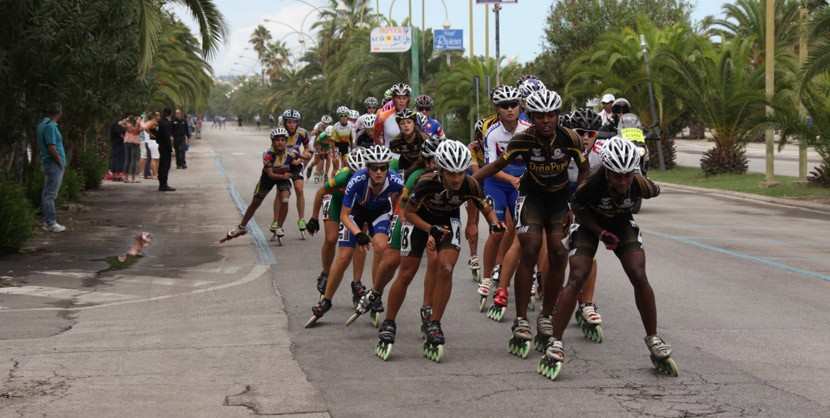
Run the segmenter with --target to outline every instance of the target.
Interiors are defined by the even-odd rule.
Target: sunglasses
[[[509,102],[500,103],[496,106],[502,109],[511,109],[516,107],[520,104],[519,103],[518,101],[513,101]]]
[[[598,131],[579,129],[575,129],[575,132],[581,137],[588,135],[592,138],[597,136],[598,135]]]
[[[388,165],[367,165],[367,169],[370,171],[378,172],[387,171],[389,167]]]

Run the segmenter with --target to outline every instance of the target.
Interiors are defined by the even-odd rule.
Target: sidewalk
[[[683,153],[702,154],[715,146],[711,140],[700,140],[674,139],[678,152]],[[776,142],[775,149],[776,160],[798,161],[799,151],[798,146],[794,144],[788,144],[782,150],[778,151],[778,145]],[[765,144],[759,143],[748,143],[746,146],[747,157],[752,158],[765,158],[766,148]],[[820,163],[821,159],[813,147],[808,147],[808,163]]]
[[[37,233],[25,254],[0,257],[0,369],[0,416],[49,416],[70,417],[249,416],[253,414],[329,416],[320,394],[308,381],[293,356],[282,299],[273,283],[276,273],[270,265],[259,264],[251,240],[242,237],[220,247],[216,241],[239,220],[239,213],[228,195],[225,179],[214,164],[212,148],[204,141],[195,141],[186,171],[171,170],[171,185],[179,191],[160,194],[154,180],[139,184],[105,183],[102,189],[84,195],[81,211],[59,213],[59,218],[69,229],[63,234]],[[125,252],[137,231],[150,231],[155,237],[145,256],[128,269],[104,272],[110,265],[103,259]]]

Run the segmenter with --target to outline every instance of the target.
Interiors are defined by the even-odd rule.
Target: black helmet
[[[570,128],[575,129],[580,129],[588,131],[598,131],[602,125],[602,119],[596,112],[588,108],[583,109],[579,109],[573,112],[570,116]]]

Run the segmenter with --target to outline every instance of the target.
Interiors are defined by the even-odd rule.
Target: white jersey
[[[602,165],[601,158],[601,150],[606,140],[596,139],[591,149],[584,153],[589,163],[589,175],[597,172]],[[568,173],[569,181],[574,183],[578,181],[578,174],[579,170],[577,165],[572,159],[568,168]]]
[[[385,119],[383,127],[384,129],[384,144],[388,147],[392,139],[396,136],[400,134],[400,129],[394,113]]]
[[[521,133],[531,126],[529,122],[518,119],[516,129],[512,132],[507,131],[503,124],[497,120],[488,127],[484,137],[485,157],[486,163],[490,163],[498,159],[502,153],[506,151],[509,142],[515,134]]]

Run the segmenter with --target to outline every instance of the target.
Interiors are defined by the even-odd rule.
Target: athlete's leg
[[[427,270],[424,279],[424,284],[423,301],[422,306],[432,306],[437,282],[436,278],[437,270],[440,266],[439,257],[439,253],[435,251],[427,251]]]
[[[410,256],[402,256],[401,259],[398,274],[390,289],[389,295],[387,301],[386,320],[395,320],[398,312],[404,301],[408,287],[418,270],[421,258]]]
[[[321,252],[322,271],[328,273],[334,259],[338,234],[338,223],[330,220],[324,221],[325,237],[322,247]]]
[[[468,202],[466,206],[467,214],[467,219],[465,231],[465,236],[468,243],[471,257],[477,257],[478,233],[479,212],[476,206]]]
[[[578,297],[578,301],[580,304],[593,303],[596,284],[597,274],[597,263],[595,258],[592,263],[592,267],[589,274],[587,279]]]
[[[452,247],[439,250],[437,256],[437,265],[435,271],[435,287],[432,299],[432,313],[431,320],[438,321],[442,319],[444,312],[450,298],[452,289],[452,274],[459,255],[459,249]]]
[[[326,299],[331,300],[336,292],[342,280],[345,271],[351,262],[354,249],[353,247],[340,246],[337,251],[337,255],[331,267],[328,278],[327,285],[324,297]]]
[[[373,272],[373,289],[379,291],[381,294],[388,283],[394,278],[394,274],[400,263],[400,251],[389,248],[383,252],[380,263],[376,271]]]
[[[288,205],[290,197],[290,190],[280,190],[275,201],[275,212],[277,208],[276,202],[279,200],[280,204],[278,208],[277,216],[276,220],[280,226],[284,225],[288,212]]]
[[[365,263],[367,256],[367,252],[364,248],[360,247],[356,248],[353,254],[353,261],[352,265],[353,273],[353,282],[361,283],[361,282],[365,267]]]
[[[517,316],[523,318],[527,318],[527,309],[530,296],[533,268],[535,264],[541,247],[542,239],[542,227],[539,225],[523,225],[524,231],[517,234],[520,242],[521,254],[521,261],[518,268],[514,284]]]
[[[298,220],[305,218],[304,211],[305,206],[304,191],[304,179],[294,179],[294,186],[296,202]]]
[[[240,225],[244,226],[248,224],[248,223],[264,200],[264,196],[260,197],[255,195],[251,203],[246,210],[241,221]]]
[[[617,255],[621,261],[623,268],[628,276],[631,283],[634,287],[636,304],[638,309],[647,335],[656,335],[657,319],[656,305],[654,293],[647,279],[645,268],[645,252],[640,248],[623,252]]]
[[[553,336],[561,341],[562,335],[575,308],[577,295],[586,281],[591,269],[593,257],[578,254],[571,257],[569,262],[570,268],[568,283],[566,287],[560,292],[553,320],[554,325]]]
[[[543,275],[543,288],[544,286],[542,315],[551,315],[564,282],[568,251],[565,248],[562,242],[564,236],[563,229],[557,225],[550,231],[546,231],[547,250],[549,267]]]

